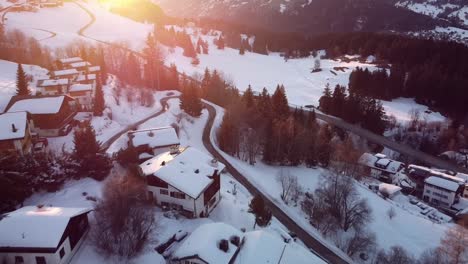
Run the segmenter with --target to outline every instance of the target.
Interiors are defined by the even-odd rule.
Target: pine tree
[[[332,101],[332,93],[329,84],[327,83],[324,90],[323,95],[319,100],[319,104],[320,110],[324,112],[325,113],[330,114]]]
[[[94,115],[97,116],[102,116],[105,106],[105,104],[102,86],[101,79],[99,75],[96,79],[95,101],[94,104]]]
[[[273,111],[272,106],[271,98],[266,88],[263,88],[262,92],[259,97],[258,100],[257,107],[259,111],[263,116],[268,118],[272,116],[273,113],[271,112]]]
[[[184,88],[183,92],[180,98],[180,108],[186,112],[188,114],[194,117],[199,117],[201,114],[203,108],[203,104],[199,96],[198,89],[195,84],[192,80],[189,85]]]
[[[216,42],[217,48],[221,50],[223,50],[225,47],[225,43],[224,39],[222,35],[221,34]]]
[[[257,224],[263,227],[268,225],[272,217],[271,211],[267,208],[263,199],[260,195],[256,194],[254,197],[251,201],[249,205],[249,212],[254,214],[255,216],[255,220],[254,229]]]
[[[76,173],[75,177],[80,178],[84,176],[88,176],[97,180],[103,180],[109,173],[111,166],[110,159],[106,155],[101,148],[101,144],[96,139],[95,131],[89,122],[85,122],[76,130],[75,130],[73,142],[74,142],[74,149],[72,155],[72,157],[76,165],[75,171]]]
[[[239,53],[240,55],[244,55],[245,53],[245,43],[243,39],[241,39],[241,44],[239,49]]]
[[[254,96],[253,91],[251,87],[251,85],[249,85],[247,89],[244,93],[242,99],[244,103],[247,108],[252,108],[254,105]]]
[[[99,52],[99,59],[100,72],[101,84],[107,84],[107,76],[108,78],[107,68],[105,60],[105,57],[103,49],[101,48]]]
[[[282,118],[287,118],[289,115],[290,111],[287,98],[285,93],[285,89],[283,85],[278,85],[271,99],[275,117]]]
[[[22,64],[18,64],[17,72],[16,75],[17,75],[16,86],[17,86],[16,95],[22,96],[26,96],[31,94],[28,88],[28,84],[26,79],[26,75],[23,69]]]

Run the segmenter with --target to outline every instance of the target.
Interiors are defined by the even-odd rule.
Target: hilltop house
[[[74,63],[83,62],[83,59],[79,57],[72,57],[68,58],[64,58],[57,60],[57,64],[58,68],[62,70],[71,68],[70,67],[70,64]]]
[[[70,123],[75,115],[75,102],[74,98],[64,95],[60,96],[13,96],[8,104],[6,108],[6,112],[14,112],[25,111],[31,114],[32,119],[34,122],[34,127],[32,127],[32,131],[36,133],[40,136],[49,137],[59,136],[68,134],[71,129]]]
[[[75,69],[64,69],[66,70],[51,71],[49,74],[52,79],[67,79],[72,80],[76,78],[80,75],[80,72]]]
[[[52,264],[61,264],[68,263],[80,246],[89,229],[87,214],[90,212],[90,209],[80,208],[64,208],[54,207],[28,206],[0,216],[0,263],[21,263]]]
[[[61,95],[66,93],[70,84],[70,80],[65,78],[61,79],[57,79],[39,80],[37,84],[37,90],[36,95]]]
[[[464,190],[465,186],[465,182],[462,180],[455,177],[447,176],[441,177],[435,176],[431,176],[425,179],[425,183],[423,195],[423,200],[437,206],[448,208],[450,208],[453,204],[457,203]]]
[[[6,113],[0,114],[0,155],[3,154],[17,153],[19,155],[23,155],[31,153],[32,149],[32,134],[30,129],[34,127],[30,114],[26,112],[13,112],[11,113]]]
[[[71,85],[68,93],[71,97],[75,98],[80,105],[82,109],[90,111],[93,109],[94,105],[94,94],[93,87],[89,84],[74,84],[72,85]]]
[[[384,154],[376,154],[374,155],[369,153],[365,153],[359,158],[358,163],[369,169],[369,175],[380,180],[384,182],[391,183],[396,175],[405,167],[404,163],[387,158]]]
[[[308,263],[321,264],[326,262],[300,245],[295,243],[288,243],[278,236],[271,234],[267,231],[261,230],[244,233],[229,225],[224,223],[209,223],[200,226],[182,241],[175,249],[169,261],[172,264],[200,263],[207,264],[267,264],[271,263],[280,264],[304,264]]]
[[[144,160],[168,151],[172,154],[179,152],[180,141],[177,134],[175,129],[172,127],[162,127],[160,128],[156,128],[140,130],[132,131],[128,132],[129,146],[134,147],[139,155],[140,160]]]
[[[220,173],[225,168],[224,164],[219,162],[208,155],[192,147],[188,147],[183,152],[173,154],[170,152],[163,153],[145,162],[140,165],[141,174],[146,178],[148,194],[149,200],[162,207],[179,211],[188,217],[207,217],[220,200]]]

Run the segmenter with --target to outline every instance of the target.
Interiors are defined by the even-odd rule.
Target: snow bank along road
[[[316,239],[303,229],[291,218],[272,201],[267,197],[262,194],[262,192],[249,182],[249,180],[236,169],[218,152],[211,141],[210,135],[216,115],[216,111],[214,107],[208,104],[203,104],[209,113],[208,121],[203,132],[203,143],[206,149],[217,159],[224,164],[231,175],[246,188],[253,195],[261,195],[265,201],[266,205],[271,209],[273,215],[284,225],[291,231],[297,234],[298,238],[323,259],[329,263],[337,264],[342,263],[348,263],[348,262],[335,253],[326,246]]]
[[[454,164],[433,156],[412,148],[407,145],[401,144],[393,141],[383,136],[378,135],[370,131],[356,125],[351,124],[346,122],[341,119],[332,116],[326,115],[322,113],[316,112],[316,117],[321,120],[355,134],[372,142],[378,144],[380,144],[392,150],[396,151],[400,153],[414,158],[429,165],[439,168],[445,169],[457,172],[461,172],[468,173],[468,169],[458,166]]]
[[[147,117],[132,124],[127,126],[119,132],[110,138],[101,145],[101,150],[105,151],[119,138],[124,134],[131,130],[135,130],[136,129],[142,124],[153,118],[154,118],[166,112],[168,105],[167,101],[171,99],[178,98],[180,97],[178,96],[169,96],[161,99],[160,102],[162,109],[157,112]]]

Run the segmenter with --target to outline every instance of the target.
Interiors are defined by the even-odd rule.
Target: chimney
[[[15,133],[18,131],[18,130],[14,124],[10,124],[12,125],[12,132]]]

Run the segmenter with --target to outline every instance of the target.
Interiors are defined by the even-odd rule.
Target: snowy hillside
[[[240,55],[238,50],[227,48],[219,51],[213,43],[214,36],[200,36],[210,44],[208,55],[199,54],[200,64],[196,66],[191,65],[191,59],[183,56],[182,48],[176,48],[174,53],[167,51],[166,65],[175,63],[179,70],[188,74],[201,76],[206,68],[220,70],[227,79],[232,81],[240,91],[244,91],[250,84],[255,92],[261,92],[264,87],[272,94],[279,83],[285,86],[289,102],[300,107],[308,105],[318,106],[318,101],[322,94],[324,87],[328,84],[333,88],[336,84],[347,86],[351,72],[357,67],[366,68],[374,71],[378,67],[370,61],[363,61],[356,57],[348,56],[346,61],[342,60],[321,59],[322,72],[311,73],[314,63],[314,57],[286,60],[277,53],[266,55],[248,52],[244,55]],[[413,100],[401,98],[390,102],[382,101],[388,115],[393,115],[399,120],[404,122],[410,119],[409,111],[414,108],[419,110],[430,121],[445,121],[444,117],[438,113],[424,113],[428,107],[416,104]],[[192,32],[192,36],[198,34],[189,29],[187,32]]]
[[[10,61],[0,60],[0,112],[3,112],[10,99],[16,92],[16,73],[18,65]],[[31,76],[33,81],[28,86],[33,94],[35,91],[35,84],[38,79],[43,79],[47,78],[48,70],[34,65],[23,65],[23,68],[27,74]]]
[[[80,1],[74,2],[66,2],[63,6],[59,7],[40,8],[36,11],[32,12],[11,12],[7,10],[5,17],[5,22],[7,30],[18,29],[39,40],[43,44],[52,48],[65,46],[71,42],[79,40],[94,41],[79,35],[80,29],[85,29],[85,35],[94,39],[102,41],[115,42],[124,42],[135,48],[141,48],[141,44],[153,26],[143,24],[111,13],[95,0],[84,2]],[[87,13],[88,9],[92,14]],[[86,27],[89,23],[89,27],[85,28]]]
[[[436,18],[452,19],[458,22],[462,25],[468,25],[468,1],[440,1],[436,0],[416,1],[408,0],[410,1],[401,1],[396,4],[396,6],[406,8],[414,12],[430,16]]]

